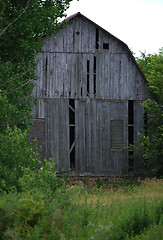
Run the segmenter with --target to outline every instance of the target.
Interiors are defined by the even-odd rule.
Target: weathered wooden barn
[[[44,158],[52,157],[57,164],[57,168],[66,171],[72,170],[75,175],[92,175],[96,176],[109,175],[118,175],[129,172],[134,169],[135,164],[131,157],[132,153],[123,148],[129,144],[134,142],[137,134],[140,130],[143,123],[143,108],[140,104],[143,100],[150,97],[146,84],[146,79],[126,44],[81,14],[81,12],[67,18],[67,23],[64,28],[59,31],[55,37],[45,38],[44,52],[38,55],[37,73],[39,77],[33,92],[33,96],[38,99],[38,103],[33,110],[34,115],[31,133],[32,138],[36,137],[39,143],[44,145]]]

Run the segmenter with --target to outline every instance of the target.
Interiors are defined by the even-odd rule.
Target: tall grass
[[[58,239],[67,240],[71,239],[78,240],[108,240],[135,240],[160,239],[163,231],[163,182],[160,180],[145,180],[138,185],[130,186],[122,184],[122,186],[110,188],[96,187],[89,189],[86,185],[82,184],[73,186],[59,188],[51,198],[47,199],[45,191],[41,192],[41,190],[29,191],[20,194],[16,193],[11,193],[6,196],[1,197],[0,206],[0,219],[2,223],[1,228],[3,231],[3,236],[1,239],[25,239],[35,240],[39,239],[52,240]]]
[[[68,190],[72,202],[75,202],[79,204],[85,202],[85,199],[87,199],[87,203],[95,204],[98,202],[105,204],[114,202],[118,201],[119,202],[124,200],[128,201],[127,200],[132,198],[136,199],[139,198],[143,198],[143,197],[151,199],[156,198],[163,198],[163,180],[153,179],[145,179],[147,180],[140,181],[139,184],[131,184],[133,185],[128,184],[124,185],[124,182],[119,181],[119,182],[111,186],[109,189],[101,186],[97,188],[95,185],[92,189],[87,188],[87,186],[83,184],[81,184],[69,187]]]

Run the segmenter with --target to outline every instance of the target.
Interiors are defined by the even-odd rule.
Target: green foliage
[[[163,161],[162,163],[163,155],[163,107],[162,109],[163,103],[163,93],[162,95],[163,89],[163,47],[158,54],[151,55],[151,54],[146,55],[142,53],[141,59],[137,59],[140,66],[147,78],[148,82],[149,89],[154,93],[156,100],[152,100],[148,99],[149,100],[144,101],[143,105],[145,110],[146,118],[146,122],[144,126],[144,131],[138,135],[138,140],[134,147],[136,161],[140,163],[139,159],[143,158],[145,167],[142,171],[146,170],[146,174],[154,174],[158,176],[158,177],[163,176]],[[136,166],[139,168],[141,166]]]
[[[15,125],[24,129],[28,127],[30,121],[26,121],[31,117],[31,104],[33,100],[31,96],[32,90],[34,86],[32,80],[38,79],[35,74],[36,60],[36,55],[42,51],[43,43],[43,37],[53,35],[58,31],[61,26],[59,19],[65,16],[64,12],[69,7],[69,3],[73,0],[31,0],[0,0],[0,70],[0,103],[1,109],[0,126],[0,132],[5,129],[7,122],[9,123],[11,127]]]
[[[21,193],[12,192],[0,196],[0,215],[1,239],[20,239],[24,240],[28,239],[32,240],[41,239],[51,240],[60,239],[97,239],[111,240],[148,239],[149,234],[157,237],[156,228],[161,234],[162,225],[163,201],[159,196],[162,183],[161,181],[149,181],[138,187],[138,192],[125,193],[120,191],[117,199],[117,192],[107,191],[102,191],[97,188],[91,191],[86,190],[83,187],[77,186],[66,188],[59,187],[55,192],[52,198],[47,197],[46,192],[42,191],[41,188],[34,191],[28,191]],[[79,193],[75,202],[74,199],[74,191]],[[81,202],[81,200],[86,193],[87,199]],[[107,202],[103,201],[107,195]],[[97,198],[101,197],[100,203]],[[143,191],[146,196],[142,196]],[[155,192],[153,194],[153,188]],[[96,202],[93,201],[96,198]],[[95,198],[94,191],[96,194]]]
[[[134,145],[135,156],[138,162],[143,158],[144,162],[144,168],[142,169],[145,174],[153,174],[159,177],[163,176],[163,161],[162,163],[163,155],[163,120],[162,105],[154,101],[149,99],[144,102],[143,105],[145,108],[146,115],[148,120],[144,127],[144,132],[143,134],[139,133],[135,147]],[[140,166],[137,167],[140,168]]]
[[[132,238],[129,239],[131,240],[154,240],[152,239],[162,240],[163,232],[163,224],[160,223],[159,225],[155,225],[153,226],[149,229],[143,233]]]
[[[2,134],[0,136],[0,190],[7,190],[7,191],[11,188],[19,186],[18,181],[19,178],[22,177],[26,168],[33,169],[35,169],[38,165],[39,160],[38,159],[38,153],[36,152],[36,148],[34,144],[30,143],[27,141],[28,131],[22,131],[16,127],[15,127],[13,131],[8,125],[6,131]]]
[[[160,103],[163,103],[163,93],[162,95],[163,87],[163,49],[162,47],[159,51],[159,54],[149,54],[141,53],[141,57],[136,59],[138,60],[137,61],[145,75],[147,77],[149,89],[154,93]]]
[[[38,168],[33,168],[31,171],[31,168],[24,168],[24,173],[23,177],[19,179],[19,183],[20,185],[21,191],[25,192],[27,191],[39,189],[43,192],[50,195],[50,196],[55,193],[58,188],[66,186],[65,185],[66,181],[64,177],[61,178],[57,177],[57,173],[54,170],[55,165],[54,164],[54,160],[52,159],[47,160],[44,160],[44,162],[40,163],[40,167]]]

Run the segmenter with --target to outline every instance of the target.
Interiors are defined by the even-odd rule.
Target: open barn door
[[[73,99],[69,99],[69,140],[70,142],[69,147],[70,163],[70,167],[72,171],[75,171],[75,100]]]

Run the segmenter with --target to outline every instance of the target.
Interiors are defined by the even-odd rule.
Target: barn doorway
[[[70,163],[70,167],[72,171],[75,171],[75,100],[73,99],[69,99],[69,140],[70,144],[69,147]]]

